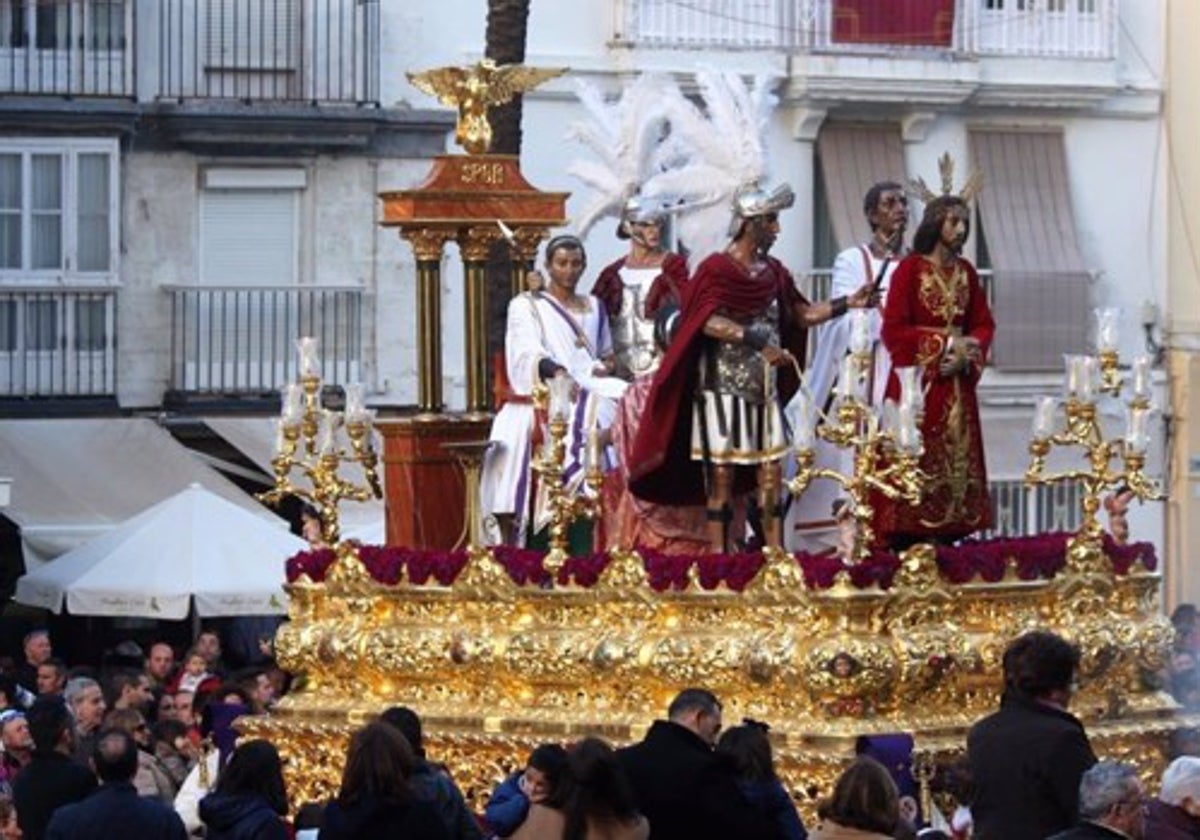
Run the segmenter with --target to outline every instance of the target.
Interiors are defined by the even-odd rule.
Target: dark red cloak
[[[742,322],[765,310],[774,299],[779,302],[782,342],[799,360],[804,358],[805,329],[794,319],[795,305],[808,303],[796,288],[791,274],[777,259],[766,257],[766,268],[753,278],[741,263],[725,253],[715,253],[704,260],[684,290],[680,323],[674,338],[655,376],[638,428],[629,465],[629,487],[636,497],[659,504],[701,504],[707,499],[701,463],[691,458],[692,402],[696,391],[700,357],[706,339],[703,327],[712,315],[723,315]],[[786,368],[780,368],[780,397],[795,387],[794,376],[784,376]],[[747,479],[753,487],[753,471],[747,469]],[[749,489],[743,482],[738,489]]]
[[[652,283],[646,298],[644,308],[646,317],[652,319],[663,304],[672,301],[679,303],[688,283],[689,275],[686,260],[677,253],[667,253],[660,267],[660,272]],[[604,303],[610,319],[620,314],[623,285],[619,273],[625,265],[627,257],[622,257],[604,268],[593,285],[592,294]]]

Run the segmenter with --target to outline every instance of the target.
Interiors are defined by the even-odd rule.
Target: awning
[[[993,363],[1004,369],[1056,370],[1062,367],[1062,354],[1086,350],[1090,273],[1081,254],[1070,200],[1065,144],[1061,131],[991,130],[971,130],[970,146],[974,164],[984,172],[984,187],[979,199],[981,223],[993,273],[994,314],[1000,327],[993,350]]]
[[[273,417],[232,417],[210,416],[202,418],[205,424],[257,466],[269,477],[273,475],[272,459],[275,435]],[[374,499],[360,503],[347,501],[338,509],[342,538],[355,539],[367,545],[381,545],[385,543],[386,524],[383,499]],[[356,466],[346,466],[344,477],[353,482],[360,483],[363,477]],[[308,487],[308,483],[298,472],[292,478],[297,486]],[[384,477],[382,463],[378,466],[381,483]]]
[[[13,478],[11,502],[2,512],[20,526],[29,568],[85,543],[123,521],[195,483],[273,523],[283,525],[281,520],[227,479],[200,462],[155,422],[144,418],[98,418],[92,419],[0,420],[0,475]]]
[[[902,143],[898,126],[825,123],[819,132],[817,146],[831,224],[839,249],[844,249],[866,240],[869,235],[869,227],[863,212],[863,199],[868,189],[876,183],[889,180],[904,184],[906,179]]]

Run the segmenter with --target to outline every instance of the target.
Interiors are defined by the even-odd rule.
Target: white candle
[[[1070,354],[1064,354],[1064,368],[1065,372],[1064,383],[1064,396],[1068,399],[1073,399],[1077,397],[1079,388],[1078,382],[1079,376],[1079,369],[1078,362],[1079,356]]]
[[[345,386],[345,417],[348,422],[362,422],[366,419],[367,413],[364,401],[364,386],[360,383],[350,383]]]
[[[900,405],[912,407],[918,412],[923,408],[923,392],[921,388],[921,368],[914,366],[905,366],[894,368],[901,387],[901,394]]]
[[[1095,312],[1097,323],[1097,349],[1101,352],[1116,351],[1118,338],[1119,311],[1117,308],[1107,307],[1109,308],[1097,308]]]
[[[332,455],[335,450],[335,437],[336,429],[334,413],[326,409],[322,414],[317,436],[316,445],[319,455]]]
[[[297,383],[288,383],[282,388],[281,417],[283,423],[290,426],[300,423],[303,417],[303,388]]]
[[[301,376],[320,376],[320,365],[318,357],[318,340],[313,337],[302,337],[297,340],[296,344],[299,356],[299,371]]]
[[[1094,400],[1098,384],[1098,362],[1096,358],[1091,356],[1083,356],[1079,358],[1079,370],[1078,395],[1081,401],[1089,403]]]
[[[281,419],[272,420],[273,438],[273,455],[280,455],[286,450],[286,438],[284,432],[284,421]]]
[[[1056,405],[1056,401],[1053,397],[1044,396],[1037,398],[1033,427],[1033,435],[1035,439],[1044,440],[1048,438],[1053,434]]]
[[[897,444],[902,452],[914,454],[921,449],[921,434],[916,422],[916,416],[912,407],[901,405],[898,410],[899,422],[897,432]]]
[[[1131,408],[1128,417],[1128,425],[1126,437],[1126,444],[1128,449],[1135,454],[1141,454],[1145,452],[1149,442],[1148,429],[1149,413],[1146,409],[1138,408]]]
[[[549,393],[549,412],[550,418],[564,420],[569,416],[572,402],[571,393],[575,383],[567,374],[560,372],[548,383]]]
[[[1134,397],[1140,399],[1150,399],[1150,375],[1152,360],[1149,355],[1142,354],[1135,357],[1132,364],[1132,388]]]
[[[854,309],[850,315],[850,335],[849,346],[852,353],[864,353],[869,352],[871,345],[871,333],[868,309]]]
[[[594,426],[588,433],[587,444],[585,452],[585,460],[584,464],[585,470],[593,470],[602,471],[604,466],[603,461],[603,451],[600,439],[600,431]]]
[[[856,391],[856,387],[855,383],[858,378],[857,366],[853,355],[847,355],[843,359],[839,376],[837,393],[839,397],[847,399],[852,398]]]

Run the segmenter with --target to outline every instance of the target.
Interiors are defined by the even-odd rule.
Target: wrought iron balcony
[[[43,96],[130,98],[134,95],[134,0],[0,0],[0,94]]]
[[[364,337],[364,293],[361,289],[338,286],[171,286],[165,287],[171,299],[171,390],[182,393],[220,395],[273,393],[297,378],[295,340],[311,335],[319,340],[323,380],[328,384],[344,384],[361,381]]]
[[[107,397],[116,395],[117,370],[115,353],[117,332],[116,289],[109,288],[48,289],[2,287],[0,291],[0,397]]]
[[[925,0],[897,7],[846,0],[757,0],[735,3],[724,0],[696,0],[682,4],[673,0],[618,0],[615,4],[615,41],[655,48],[740,49],[859,53],[938,49],[964,54],[1112,58],[1116,55],[1117,0]]]
[[[159,98],[179,100],[208,99],[362,105],[379,103],[380,0],[162,0],[159,12]]]

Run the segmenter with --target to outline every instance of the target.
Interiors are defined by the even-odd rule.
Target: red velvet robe
[[[660,273],[653,282],[646,296],[644,310],[647,318],[653,318],[663,304],[672,301],[679,303],[689,278],[686,260],[678,254],[666,253],[660,268]],[[610,319],[620,314],[623,288],[620,273],[626,262],[625,256],[603,268],[592,289],[592,294],[605,303]]]
[[[892,277],[883,315],[882,338],[894,367],[917,366],[923,368],[922,383],[927,390],[922,428],[924,451],[920,464],[928,478],[918,506],[879,499],[876,503],[876,526],[879,537],[940,538],[956,539],[990,526],[991,512],[976,390],[994,333],[995,323],[974,267],[961,257],[949,269],[939,269],[925,255],[913,254],[902,260]],[[964,373],[943,378],[937,370],[950,335],[974,336],[980,343],[984,358]],[[889,378],[886,397],[898,400],[900,387],[894,372]]]
[[[703,260],[684,292],[680,324],[674,338],[654,378],[633,446],[629,467],[629,486],[635,497],[660,504],[703,504],[707,497],[701,463],[691,458],[691,427],[700,360],[705,341],[703,327],[712,315],[724,315],[740,322],[768,308],[772,300],[778,300],[783,344],[799,359],[803,359],[804,328],[795,324],[794,313],[797,304],[806,304],[787,269],[777,260],[767,257],[764,271],[752,278],[742,264],[725,253],[716,253]],[[739,471],[738,492],[752,488],[754,477],[752,471]],[[780,368],[778,380],[782,397],[787,392],[787,368]]]

